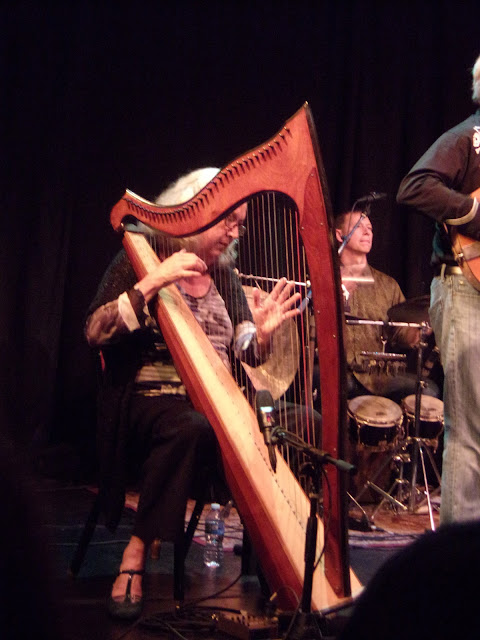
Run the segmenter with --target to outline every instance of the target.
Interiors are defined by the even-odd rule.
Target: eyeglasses
[[[235,211],[224,218],[224,223],[227,230],[231,233],[236,228],[238,233],[238,237],[241,237],[245,235],[247,229],[242,223],[241,225],[236,217]]]

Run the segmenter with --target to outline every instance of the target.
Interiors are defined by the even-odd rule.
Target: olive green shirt
[[[366,387],[371,393],[382,396],[382,390],[385,386],[387,376],[391,374],[385,371],[380,373],[376,371],[361,373],[362,361],[361,352],[383,352],[382,336],[390,337],[385,351],[392,351],[393,346],[402,344],[402,329],[394,330],[390,328],[376,325],[360,325],[346,324],[344,338],[347,364],[348,368],[362,385]],[[357,318],[380,321],[388,321],[388,310],[393,306],[406,300],[397,282],[391,277],[367,265],[364,276],[373,275],[373,284],[358,284],[355,290],[349,294],[347,305],[350,314]]]

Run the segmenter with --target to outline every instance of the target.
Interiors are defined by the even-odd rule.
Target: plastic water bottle
[[[225,530],[225,525],[223,515],[220,510],[220,505],[212,502],[210,510],[206,516],[205,525],[205,538],[206,544],[204,548],[204,565],[210,568],[217,568],[221,566],[223,558],[223,541]]]

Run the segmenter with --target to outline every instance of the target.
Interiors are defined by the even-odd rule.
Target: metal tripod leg
[[[362,521],[365,527],[369,530],[370,530],[373,525],[372,525],[366,512],[357,500],[347,491],[347,496],[353,503],[362,514]]]
[[[385,460],[380,466],[375,473],[371,481],[367,480],[363,485],[359,492],[355,495],[355,501],[359,501],[361,497],[365,492],[369,488],[376,488],[381,491],[380,487],[376,486],[376,481],[395,458],[398,454],[398,447],[396,446],[388,456],[387,456]]]
[[[395,507],[403,511],[407,511],[407,507],[402,502],[405,498],[405,488],[409,483],[404,476],[404,466],[405,462],[409,462],[409,457],[407,453],[398,453],[391,458],[398,463],[399,467],[398,477],[394,481],[388,492],[383,491],[381,488],[368,481],[367,484],[381,495],[382,499],[373,512],[371,517],[372,521],[375,519],[376,515],[385,503],[387,500]],[[397,494],[397,498],[393,497]]]
[[[415,505],[414,499],[410,501],[410,509],[412,512],[416,512],[427,503],[431,529],[434,532],[436,528],[433,516],[433,511],[431,502],[431,498],[441,490],[441,478],[431,451],[425,440],[421,438],[414,438],[414,444],[418,449],[418,453],[420,457],[422,468],[423,477],[425,485],[425,498]],[[429,491],[428,482],[425,465],[425,459],[424,454],[425,450],[429,458],[433,470],[438,482],[438,487],[431,492]]]
[[[425,466],[424,453],[424,448],[426,448],[438,480],[439,475],[430,453],[426,447],[425,442],[420,436],[421,407],[422,393],[424,385],[422,374],[422,356],[423,350],[426,345],[425,339],[427,330],[427,323],[422,323],[421,335],[419,343],[417,346],[417,381],[415,397],[415,405],[413,427],[414,425],[414,437],[410,439],[413,441],[411,490],[409,504],[409,512],[414,513],[418,508],[416,501],[417,493],[421,493],[417,486],[417,469],[419,456],[421,461],[423,477],[425,485],[425,495],[428,508],[431,529],[435,531],[435,526]]]

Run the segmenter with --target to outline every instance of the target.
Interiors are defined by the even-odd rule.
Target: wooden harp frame
[[[111,223],[115,230],[123,231],[125,219],[131,216],[152,227],[172,236],[188,236],[215,224],[231,209],[256,194],[266,191],[280,192],[291,198],[298,209],[299,228],[309,267],[321,376],[320,385],[322,401],[322,447],[334,457],[343,458],[347,416],[343,335],[343,298],[341,294],[338,256],[332,230],[332,223],[326,183],[310,108],[306,103],[269,141],[238,158],[223,169],[191,200],[173,207],[155,205],[128,190],[111,211]],[[305,528],[310,502],[281,456],[277,456],[277,472],[273,473],[255,414],[231,376],[223,365],[174,285],[170,285],[159,292],[157,304],[160,327],[194,405],[208,418],[216,433],[224,461],[227,480],[270,587],[277,592],[280,606],[295,608],[300,600],[303,585]],[[324,611],[336,607],[358,591],[361,586],[349,566],[345,477],[334,467],[327,464],[326,471],[331,494],[329,503],[325,495],[324,518],[330,525],[324,529],[320,519],[316,553],[325,545],[325,553],[321,564],[314,573],[312,592],[312,609]],[[124,231],[124,246],[140,280],[159,260],[140,234]],[[303,521],[296,515],[302,511]]]

